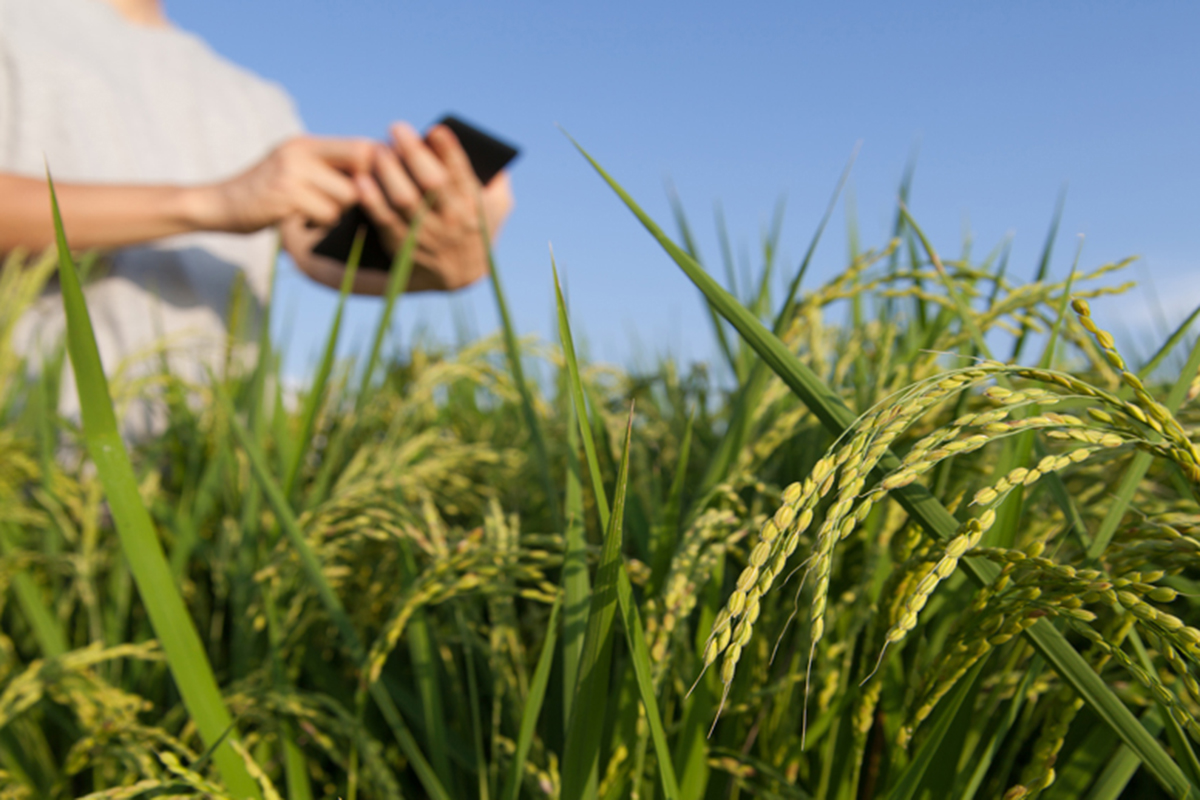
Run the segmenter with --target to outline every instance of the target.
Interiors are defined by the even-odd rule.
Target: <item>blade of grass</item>
[[[586,402],[568,318],[554,259],[551,252],[552,270],[554,274],[559,331],[568,371],[569,387],[584,447],[587,463],[593,486],[593,491],[602,528],[607,529],[609,520],[609,509],[587,410]]]
[[[1042,282],[1048,273],[1050,261],[1065,205],[1066,187],[1064,186],[1060,192],[1045,243],[1040,257],[1037,271],[1035,275],[1035,282]],[[1027,339],[1030,328],[1027,320],[1023,320],[1020,332],[1015,342],[1010,361],[1014,363],[1018,362]]]
[[[30,574],[23,572],[16,572],[11,578],[13,590],[21,610],[45,658],[54,658],[65,654],[69,649],[65,633],[60,622],[43,600],[41,591]],[[0,555],[7,557],[13,556],[17,549],[12,542],[11,531],[7,523],[0,521]]]
[[[484,751],[482,705],[478,685],[471,635],[461,607],[457,607],[454,612],[463,649],[464,664],[468,685],[468,700],[471,717],[471,733],[475,759],[479,800],[490,800],[487,762]]]
[[[333,366],[346,301],[352,287],[361,256],[366,228],[360,228],[355,237],[347,262],[341,286],[337,308],[330,328],[321,362],[306,400],[301,417],[301,425],[283,484],[284,497],[291,497],[301,467],[307,454],[316,419],[324,402],[325,392]]]
[[[682,499],[693,432],[694,412],[688,418],[680,447],[679,456],[666,503],[655,526],[654,553],[651,578],[646,593],[651,596],[657,594],[668,572],[678,533],[682,506]]]
[[[903,214],[899,212],[899,207],[908,206],[911,195],[912,185],[919,153],[919,142],[914,142],[903,171],[897,197],[899,201],[897,213],[893,224],[892,239],[900,239],[904,231],[905,222]],[[897,248],[889,258],[887,272],[894,275],[898,271],[901,252]]]
[[[409,654],[424,717],[424,726],[430,760],[436,773],[443,784],[452,788],[454,782],[448,758],[450,750],[447,744],[444,712],[439,685],[437,655],[430,626],[425,616],[414,614],[406,627],[406,637],[408,644]]]
[[[698,800],[706,796],[711,770],[709,763],[710,748],[708,734],[717,705],[716,700],[720,693],[716,672],[711,670],[704,673],[690,695],[684,698],[681,729],[677,737],[673,756],[676,773],[680,780],[680,795],[682,800]],[[698,623],[694,628],[693,649],[702,653],[707,633],[724,601],[721,590],[724,583],[725,560],[721,559],[716,562],[706,585],[700,587],[701,597],[699,604]]]
[[[1185,336],[1191,325],[1200,315],[1200,305],[1193,311],[1167,339],[1154,355],[1138,372],[1139,377],[1144,380],[1149,378],[1154,371]]]
[[[1120,744],[1114,733],[1105,726],[1093,726],[1066,759],[1061,759],[1055,764],[1056,775],[1054,781],[1041,796],[1045,800],[1075,800],[1084,796],[1087,789],[1101,772]]]
[[[356,410],[360,412],[369,394],[372,379],[377,366],[383,342],[391,325],[394,309],[400,295],[406,288],[412,272],[417,240],[426,209],[423,203],[412,222],[400,249],[394,257],[385,290],[383,311],[373,337],[367,362],[363,369],[359,390],[356,399]]]
[[[714,207],[714,220],[729,292],[740,300],[741,291],[738,285],[735,262],[722,205],[718,202]]]
[[[579,431],[577,417],[572,402],[568,422],[566,510],[565,548],[562,577],[566,609],[564,613],[562,650],[563,660],[563,731],[568,728],[575,692],[591,593],[587,564],[587,546],[585,538],[584,511],[579,456]]]
[[[909,227],[917,237],[939,276],[957,312],[958,317],[975,346],[977,352],[987,358],[991,358],[990,351],[986,344],[983,334],[976,321],[976,314],[954,283],[937,253],[906,207],[902,204],[900,209]]]
[[[289,800],[312,800],[311,787],[303,752],[296,743],[295,727],[291,719],[283,718],[281,722],[280,738],[284,754],[284,771]],[[288,690],[288,681],[283,662],[280,657],[282,637],[279,628],[275,594],[269,583],[264,586],[263,601],[267,625],[272,682],[275,690],[282,693]]]
[[[518,800],[520,788],[520,780],[529,751],[549,680],[558,633],[557,619],[563,602],[561,594],[552,607],[545,638],[526,700],[523,707],[516,747],[502,796],[503,800]]]
[[[488,235],[486,224],[481,216],[480,229],[488,259],[490,278],[502,327],[506,351],[513,379],[521,398],[522,410],[532,438],[539,471],[551,516],[558,529],[562,529],[557,493],[554,485],[548,452],[541,424],[534,407],[532,395],[524,374],[519,346],[498,273]]]
[[[999,718],[996,726],[985,743],[978,747],[973,755],[974,763],[968,781],[958,800],[972,800],[982,783],[1010,731],[1017,720],[1026,701],[1028,690],[1038,679],[1044,667],[1044,661],[1040,656],[1035,654],[1027,667],[1017,688],[1008,702],[1003,717]]]
[[[1106,550],[1153,459],[1153,455],[1139,450],[1131,460],[1118,486],[1113,502],[1097,530],[1087,553],[1089,560],[1099,559]],[[1192,379],[1200,368],[1200,337],[1193,345],[1186,364],[1169,392],[1164,404],[1171,414],[1178,410],[1188,390]]]
[[[722,206],[718,202],[714,208],[714,216],[720,251],[730,293],[735,297],[740,297],[742,293],[739,287],[734,255],[732,249]],[[744,343],[739,341],[735,352],[731,347],[733,373],[738,383],[743,383],[747,377],[746,348]],[[709,300],[705,298],[706,305]]]
[[[1104,770],[1093,785],[1091,792],[1087,795],[1086,800],[1117,800],[1122,797],[1128,784],[1141,765],[1140,760],[1134,752],[1123,744],[1114,757],[1109,760]],[[1162,729],[1161,715],[1157,708],[1150,708],[1140,719],[1150,733],[1157,735]]]
[[[714,456],[710,460],[697,494],[698,502],[727,475],[748,434],[751,412],[758,404],[771,374],[760,359],[756,361],[749,377],[739,390],[733,402],[730,422]],[[781,309],[775,318],[772,330],[776,336],[780,336],[794,314],[797,296],[823,234],[847,182],[859,150],[857,143],[843,170],[799,266],[791,281]]]
[[[120,434],[86,305],[64,231],[53,184],[47,171],[58,252],[60,284],[67,322],[68,349],[77,380],[85,441],[104,490],[123,550],[156,635],[166,653],[168,666],[187,710],[207,746],[219,742],[233,724],[191,616],[178,591],[152,521],[139,493],[139,486]],[[251,776],[242,757],[230,746],[237,736],[230,736],[216,748],[213,761],[230,791],[239,797],[261,798],[258,784]]]
[[[762,245],[763,255],[763,264],[758,287],[752,308],[753,312],[761,318],[766,316],[770,310],[771,282],[774,272],[775,258],[782,229],[783,218],[786,205],[784,198],[779,199],[770,227],[765,234]]]
[[[623,573],[620,552],[623,514],[628,480],[629,456],[633,414],[632,407],[626,429],[624,446],[600,563],[597,570],[588,618],[578,681],[562,764],[562,797],[587,799],[595,796],[604,716],[611,701],[609,690],[614,625],[618,602],[619,578]]]
[[[961,748],[961,740],[954,742],[947,738],[947,734],[961,713],[970,714],[984,677],[983,668],[989,659],[985,656],[960,680],[947,698],[941,702],[934,713],[936,717],[925,739],[911,761],[887,796],[887,800],[910,800],[918,795],[925,786],[925,779],[930,766],[940,760],[941,771],[949,772],[957,761],[957,756],[953,760],[942,758],[944,745]]]
[[[406,638],[412,670],[421,704],[427,749],[434,770],[443,784],[452,790],[454,786],[454,776],[450,769],[447,735],[438,670],[438,655],[429,619],[422,609],[414,611],[406,627]],[[399,546],[406,579],[410,582],[418,578],[419,572],[407,540],[401,540]]]
[[[682,270],[711,299],[721,313],[816,416],[833,436],[839,436],[856,421],[853,413],[833,391],[750,314],[690,259],[579,144],[571,141]],[[1053,625],[1043,618],[1022,633],[1097,714],[1139,755],[1154,778],[1176,797],[1200,798],[1200,790],[1190,784],[1183,772],[1130,711]],[[913,483],[893,493],[899,504],[931,534],[946,541],[956,534],[958,521],[921,483]],[[967,558],[962,561],[963,569],[979,587],[990,584],[999,574],[999,567],[977,558]],[[877,478],[900,465],[899,458],[890,452],[881,459],[880,468],[874,473]]]
[[[689,253],[697,263],[702,263],[691,229],[686,217],[681,200],[672,183],[668,180],[667,187],[668,199],[685,247]],[[728,341],[728,337],[723,321],[712,306],[705,301],[705,306],[708,312],[719,347],[731,371],[736,372],[735,358]]]
[[[618,603],[639,691],[658,761],[658,771],[666,800],[678,800],[680,794],[671,754],[654,692],[651,663],[644,630],[633,596],[631,582],[623,566],[619,565],[617,588]]]

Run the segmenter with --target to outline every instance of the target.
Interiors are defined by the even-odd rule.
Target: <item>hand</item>
[[[507,173],[501,172],[485,186],[481,186],[455,134],[443,125],[433,127],[424,142],[410,126],[401,123],[392,126],[393,147],[377,146],[374,153],[373,176],[356,172],[354,179],[362,205],[379,228],[386,247],[396,252],[401,246],[413,219],[428,201],[420,228],[409,291],[450,290],[467,286],[487,274],[488,256],[480,230],[481,216],[487,227],[489,240],[495,236],[514,203]]]
[[[354,176],[370,174],[378,145],[366,139],[347,139],[300,136],[281,144],[262,160],[237,176],[201,189],[201,227],[210,230],[249,233],[292,219],[323,226],[332,226],[346,209],[360,200]]]

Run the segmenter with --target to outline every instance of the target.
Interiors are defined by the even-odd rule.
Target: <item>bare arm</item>
[[[370,169],[375,147],[365,140],[298,137],[283,144],[245,172],[224,181],[197,186],[84,184],[56,183],[56,192],[70,244],[79,249],[119,247],[191,231],[254,232],[293,217],[328,225],[336,221],[343,210],[358,200],[358,191],[351,175]],[[44,180],[0,172],[0,254],[19,247],[37,251],[51,244],[54,237],[48,189]]]
[[[196,189],[170,186],[127,186],[67,184],[55,187],[71,245],[81,249],[117,247],[199,229],[203,201]],[[0,173],[0,253],[19,248],[38,251],[50,245],[54,238],[48,187],[44,180]]]

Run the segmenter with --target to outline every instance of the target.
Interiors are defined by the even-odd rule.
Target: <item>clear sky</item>
[[[523,147],[512,174],[518,204],[496,247],[500,271],[519,330],[553,337],[549,243],[567,280],[572,317],[596,357],[631,366],[667,354],[687,360],[712,357],[709,325],[698,295],[554,125],[573,134],[662,223],[670,222],[663,181],[670,176],[682,196],[712,270],[718,270],[713,202],[722,202],[737,249],[752,254],[780,196],[788,202],[781,248],[789,271],[800,258],[854,144],[863,142],[852,180],[863,244],[881,246],[890,234],[899,177],[915,144],[920,146],[911,210],[942,252],[957,254],[969,228],[977,254],[989,251],[1010,231],[1015,237],[1011,270],[1031,276],[1060,189],[1069,187],[1053,270],[1067,272],[1079,234],[1084,234],[1083,267],[1138,253],[1144,258],[1131,277],[1151,280],[1170,324],[1200,302],[1200,4],[1179,2],[743,2],[402,2],[379,0],[165,0],[174,22],[204,37],[219,53],[288,88],[312,133],[383,136],[389,120],[406,118],[420,129],[450,109]],[[496,329],[494,303],[486,283],[456,295],[401,301],[401,342],[410,343],[414,324],[453,342],[456,316],[475,334]],[[287,266],[278,285],[283,312],[294,315],[288,363],[294,374],[312,362],[334,308],[335,294],[307,282]],[[1111,328],[1141,325],[1156,315],[1154,300],[1141,291],[1125,301],[1100,306],[1101,320]],[[811,277],[823,280],[844,265],[848,248],[841,211],[817,254]],[[379,314],[378,301],[359,300],[351,306],[347,344],[361,342]]]

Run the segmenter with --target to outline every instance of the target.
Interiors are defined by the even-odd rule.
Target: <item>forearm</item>
[[[212,227],[206,189],[198,187],[82,184],[56,184],[56,193],[69,243],[73,248],[84,249],[117,247]],[[0,173],[0,254],[20,247],[37,252],[55,241],[47,182],[43,180]]]

